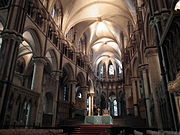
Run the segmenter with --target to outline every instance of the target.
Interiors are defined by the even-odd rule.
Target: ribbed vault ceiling
[[[96,65],[101,62],[108,63],[108,61],[116,62],[121,59],[122,44],[121,41],[121,32],[126,38],[128,34],[128,30],[127,26],[130,22],[132,25],[136,25],[136,16],[134,4],[134,0],[61,0],[63,11],[63,15],[62,32],[66,35],[71,28],[74,27],[77,33],[77,37],[75,42],[77,46],[82,35],[86,35],[87,45],[87,52],[90,54],[93,50],[93,57],[92,62]]]

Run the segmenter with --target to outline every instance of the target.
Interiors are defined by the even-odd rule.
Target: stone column
[[[125,92],[126,106],[126,110],[127,114],[131,114],[131,110],[130,112],[131,106],[128,99],[132,96],[131,93],[132,86],[130,85],[124,85]]]
[[[148,64],[142,64],[144,65],[140,65],[139,68],[142,73],[143,77],[143,81],[145,93],[146,107],[147,114],[148,122],[149,127],[152,127],[151,119],[150,108],[150,97],[149,99],[150,95],[150,88],[149,90],[150,86],[149,88],[148,72]]]
[[[87,86],[83,86],[85,87],[81,87],[83,95],[84,109],[84,115],[87,115],[87,100],[88,88],[90,87]]]
[[[69,81],[70,89],[70,95],[71,99],[70,97],[70,103],[75,104],[76,88],[77,81],[75,80],[71,80]]]
[[[148,70],[150,74],[149,75],[150,85],[152,96],[153,96],[154,106],[156,121],[157,125],[159,129],[162,129],[162,122],[160,114],[159,105],[156,93],[157,88],[160,82],[161,78],[160,66],[159,61],[157,47],[155,46],[153,47],[146,47],[145,50],[145,56],[147,59],[147,61],[149,65],[148,68],[149,66]]]
[[[74,112],[73,114],[74,110],[73,110],[75,103],[76,89],[76,87],[77,81],[75,80],[71,80],[68,82],[69,90],[69,101],[70,105],[69,112],[69,117],[72,118],[74,117]]]
[[[5,120],[6,110],[8,102],[8,99],[10,91],[10,86],[12,82],[18,53],[19,46],[22,41],[22,34],[24,30],[24,26],[26,17],[26,5],[27,5],[25,0],[24,1],[16,0],[11,0],[9,7],[7,16],[4,18],[7,18],[6,22],[5,27],[2,33],[2,43],[0,51],[0,113],[0,125],[2,128]]]
[[[34,66],[33,77],[31,87],[32,90],[39,93],[40,95],[38,102],[36,117],[36,121],[35,122],[36,126],[40,126],[42,124],[43,108],[43,104],[42,100],[43,102],[42,97],[43,99],[42,95],[43,97],[42,88],[42,83],[43,79],[44,67],[46,63],[45,59],[42,57],[34,57],[33,62],[34,60]]]
[[[42,57],[34,57],[33,62],[34,60],[34,64],[33,77],[31,86],[31,90],[35,91],[39,93],[43,92],[42,91],[42,84],[44,69],[44,67],[46,63],[45,59]]]
[[[93,108],[94,104],[94,101],[93,103],[94,99],[94,93],[90,93],[89,96],[89,111],[88,116],[93,116],[94,115],[94,111],[93,113],[94,110]]]
[[[62,71],[60,70],[57,71],[52,71],[52,73],[51,73],[54,78],[55,78],[56,82],[56,88],[54,96],[55,95],[56,96],[53,102],[54,102],[53,105],[53,113],[54,111],[53,115],[54,113],[53,118],[52,126],[55,127],[57,115],[58,104],[59,92],[59,80],[62,76]]]
[[[133,91],[132,89],[133,94],[133,98],[134,110],[134,115],[137,116],[138,116],[138,90],[136,86],[136,82],[138,82],[138,78],[136,77],[132,77],[131,79],[132,83],[132,87]]]

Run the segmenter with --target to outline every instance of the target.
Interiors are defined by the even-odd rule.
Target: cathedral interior
[[[104,124],[83,124],[86,117],[110,117],[113,121],[112,125],[104,125],[110,131],[106,134],[113,134],[124,135],[128,134],[143,135],[161,135],[162,131],[166,135],[179,135],[180,125],[180,0],[1,0],[0,3],[0,129],[0,134],[5,135],[13,129],[17,132],[26,132],[31,129],[34,134],[40,132],[39,128],[45,132],[47,129],[51,129],[54,135],[61,131],[62,134],[73,134],[73,126],[82,125],[89,127],[99,128]]]

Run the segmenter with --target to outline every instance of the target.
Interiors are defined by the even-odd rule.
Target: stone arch
[[[38,33],[36,29],[35,28],[27,27],[26,26],[24,33],[23,34],[23,38],[27,40],[30,45],[31,49],[32,48],[34,55],[39,56],[41,56],[43,52],[42,49],[42,45],[39,34]],[[32,41],[33,40],[35,41]]]
[[[81,72],[78,73],[76,78],[78,83],[79,83],[80,86],[85,86],[86,84],[86,80],[84,74]]]
[[[95,74],[96,72],[97,76],[101,76],[102,77],[103,76],[105,75],[107,71],[106,67],[106,63],[104,61],[100,61],[97,65],[95,70]],[[102,76],[100,75],[102,74],[98,72],[101,72],[102,65],[103,67]]]
[[[109,94],[108,99],[109,100],[108,105],[108,110],[110,110],[110,114],[113,116],[115,116],[114,113],[115,112],[114,105],[114,101],[117,101],[116,96],[116,95],[112,90]]]
[[[56,50],[50,49],[46,52],[46,56],[45,54],[46,58],[47,61],[51,67],[52,71],[56,71],[58,68],[58,64],[57,55],[55,51]]]
[[[89,91],[90,93],[94,93],[95,92],[94,88],[94,84],[92,80],[90,78],[88,81],[88,85]]]
[[[116,73],[116,64],[114,63],[114,61],[111,60],[110,59],[106,68],[107,68],[107,71],[106,72],[108,72],[108,75],[112,75],[115,76]],[[110,67],[112,65],[112,67],[114,69],[110,70]],[[111,72],[111,71],[113,71]]]
[[[31,86],[32,79],[33,75],[33,64],[32,59],[33,57],[37,57],[41,56],[41,44],[39,39],[40,39],[37,33],[34,29],[26,28],[23,34],[23,40],[21,44],[20,42],[19,49],[18,57],[16,63],[15,72],[13,80],[17,85],[27,87],[25,88],[30,88]]]
[[[63,69],[63,73],[65,71],[68,75],[69,80],[74,80],[75,76],[74,78],[74,71],[72,65],[70,63],[66,63],[65,65],[64,63]]]
[[[66,63],[63,67],[62,69],[63,75],[62,73],[62,78],[60,84],[61,82],[61,91],[62,95],[61,93],[61,98],[65,101],[69,101],[71,94],[70,96],[71,92],[70,94],[71,87],[70,83],[75,79],[74,75],[74,71],[70,63]]]
[[[53,0],[55,1],[51,1],[51,4],[49,1],[48,10],[51,15],[51,16],[54,20],[57,25],[61,27],[63,18],[63,7],[61,1],[57,0]]]
[[[115,93],[111,91],[109,94],[109,99],[112,95],[113,97],[117,95]]]

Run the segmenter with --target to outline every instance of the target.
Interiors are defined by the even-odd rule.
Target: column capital
[[[94,93],[88,93],[89,96],[94,96],[96,94]]]
[[[158,53],[158,49],[156,45],[152,45],[154,46],[149,46],[145,48],[145,55],[146,57],[150,57],[156,55]]]
[[[43,57],[33,57],[33,62],[36,63],[40,63],[46,65],[47,63],[46,59]]]
[[[74,85],[72,84],[76,85],[77,83],[77,81],[75,80],[69,80],[68,83]]]
[[[133,87],[129,84],[125,84],[124,86],[125,90],[127,88],[131,88]]]
[[[143,72],[147,70],[149,65],[147,64],[142,64],[138,66],[139,71],[142,71]]]
[[[4,32],[3,30],[1,34],[3,39],[12,39],[16,40],[20,42],[22,42],[23,38],[23,36],[14,30],[5,29]]]
[[[54,70],[56,71],[52,71],[51,74],[51,75],[57,79],[58,81],[60,76],[61,77],[62,77],[62,73],[63,75],[62,70]]]
[[[138,81],[140,78],[141,77],[131,77],[131,81]]]
[[[87,86],[83,86],[80,88],[87,92],[89,87]]]
[[[160,15],[156,15],[154,18],[154,20],[155,24],[159,23],[161,20],[161,16]]]
[[[150,26],[155,26],[155,24],[156,24],[154,20],[150,20]]]
[[[168,20],[168,19],[170,15],[169,13],[165,12],[161,14],[161,16],[164,21]]]

